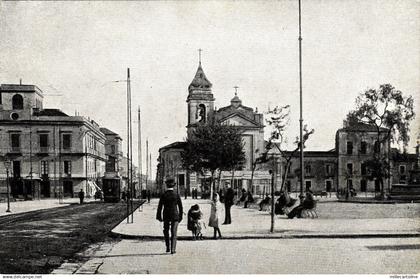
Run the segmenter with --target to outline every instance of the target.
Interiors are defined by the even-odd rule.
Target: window
[[[71,147],[71,135],[69,134],[63,134],[63,149],[70,149]]]
[[[399,168],[399,173],[401,174],[405,174],[406,170],[406,166],[404,165],[400,165]]]
[[[361,151],[360,149],[361,154],[367,154],[367,142],[363,141],[361,143]]]
[[[328,165],[325,165],[325,169],[326,173],[327,176],[332,174],[332,168],[330,164],[326,164]]]
[[[19,150],[20,148],[20,134],[11,134],[11,144],[12,150]]]
[[[49,171],[49,166],[48,161],[41,161],[41,175],[48,175]]]
[[[72,162],[70,161],[64,161],[64,172],[65,174],[70,175],[71,173]]]
[[[366,192],[367,190],[367,181],[363,179],[363,180],[360,181],[360,191],[362,192]]]
[[[311,182],[312,181],[309,180],[305,181],[305,185],[306,191],[309,191],[311,188]]]
[[[353,164],[352,163],[348,163],[347,166],[347,173],[348,175],[352,175],[353,173]]]
[[[367,168],[365,163],[362,163],[361,166],[361,175],[367,175]]]
[[[309,164],[305,165],[305,175],[311,175],[311,166],[312,165]]]
[[[111,154],[115,154],[115,145],[111,145]]]
[[[349,141],[347,143],[347,155],[352,155],[353,153],[353,142]]]
[[[39,137],[40,148],[47,148],[48,146],[48,134],[40,134]]]
[[[12,109],[15,110],[22,110],[23,108],[23,97],[21,95],[17,94],[12,97]]]
[[[399,183],[402,184],[406,184],[407,182],[407,176],[406,175],[402,175],[401,174]]]
[[[348,182],[348,188],[351,189],[353,188],[353,180],[352,179],[348,179],[347,184]]]

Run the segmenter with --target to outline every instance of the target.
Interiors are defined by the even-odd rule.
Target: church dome
[[[237,95],[235,92],[235,96],[231,99],[231,105],[235,107],[240,107],[238,106],[242,105],[242,101],[241,100]]]

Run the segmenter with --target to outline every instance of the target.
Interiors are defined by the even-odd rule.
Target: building
[[[11,189],[11,196],[17,198],[43,198],[56,197],[61,194],[67,197],[75,197],[80,189],[84,189],[86,196],[92,196],[100,186],[101,178],[105,171],[105,135],[101,132],[98,124],[92,120],[81,116],[70,116],[57,109],[43,109],[43,93],[36,85],[8,84],[1,84],[0,89],[0,155],[3,159],[0,168],[1,183],[0,188],[0,194],[5,195],[6,191],[6,168],[5,161],[11,161],[9,172]]]
[[[216,110],[214,104],[215,99],[212,93],[212,83],[207,79],[200,62],[194,78],[188,87],[187,106],[188,115],[187,124],[187,134],[189,134],[199,125],[205,124],[215,121],[222,124],[234,125],[241,128],[242,138],[246,160],[243,169],[232,173],[223,171],[220,178],[222,188],[229,184],[233,181],[234,190],[242,188],[251,189],[250,185],[252,164],[259,155],[264,149],[264,123],[263,115],[256,110],[243,105],[236,92],[229,105]],[[195,173],[190,173],[182,168],[181,153],[186,142],[175,142],[159,149],[158,168],[157,180],[158,186],[162,192],[164,186],[163,182],[168,176],[175,177],[181,192],[185,191],[189,192],[191,188],[195,188],[199,191],[204,191],[209,189],[209,175],[203,177]],[[267,170],[257,170],[254,174],[254,180],[255,189],[261,185],[266,185],[270,183],[270,176]]]
[[[123,155],[122,148],[122,138],[116,133],[106,128],[102,127],[100,130],[105,136],[105,154],[107,159],[105,169],[105,174],[109,176],[113,176],[118,177],[119,175],[119,166],[122,160]]]
[[[335,140],[335,148],[327,151],[304,151],[304,190],[311,190],[315,192],[333,192],[342,193],[352,189],[356,192],[380,192],[380,180],[369,181],[369,171],[365,162],[372,159],[376,153],[390,162],[392,179],[384,179],[384,189],[390,191],[391,183],[396,181],[403,182],[407,180],[406,174],[412,170],[414,154],[401,158],[390,154],[390,140],[384,140],[388,129],[380,129],[379,138],[376,127],[360,123],[352,123],[344,122],[343,128],[337,130]],[[236,92],[229,105],[217,110],[214,105],[215,98],[212,92],[212,83],[207,79],[200,62],[194,78],[188,87],[187,106],[188,115],[187,124],[187,135],[191,133],[197,126],[209,123],[213,121],[222,124],[234,125],[240,127],[246,160],[245,164],[243,169],[230,172],[223,171],[220,178],[220,186],[225,187],[233,182],[233,188],[237,190],[243,188],[255,194],[261,194],[268,193],[271,188],[271,175],[272,163],[267,163],[257,166],[251,182],[252,165],[256,158],[265,151],[264,130],[264,116],[256,110],[243,105]],[[204,177],[195,173],[190,173],[182,167],[181,154],[185,146],[185,142],[179,141],[160,148],[157,169],[157,184],[160,192],[164,190],[164,182],[167,177],[175,177],[180,191],[189,191],[194,188],[204,192],[209,189],[209,174]],[[276,191],[280,190],[284,173],[286,158],[292,155],[290,170],[285,178],[285,187],[293,192],[300,192],[300,176],[299,151],[295,154],[285,151],[285,158],[274,148],[268,151],[269,157],[275,159],[277,166],[277,177],[274,178]]]
[[[380,135],[378,139],[378,132],[374,126],[368,125],[361,123],[349,123],[345,121],[343,127],[336,132],[337,171],[337,189],[343,191],[347,189],[353,189],[359,192],[380,192],[380,185],[378,180],[372,181],[368,180],[369,171],[365,164],[367,160],[373,159],[375,153],[380,152],[380,156],[389,160],[390,150],[390,140],[383,140],[388,132],[388,129],[380,129]],[[384,188],[390,188],[390,179],[384,179]]]

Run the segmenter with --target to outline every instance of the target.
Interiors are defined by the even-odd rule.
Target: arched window
[[[198,107],[197,114],[198,122],[200,122],[205,123],[206,121],[206,108],[204,104],[200,104]]]
[[[12,97],[12,109],[20,110],[23,109],[23,97],[21,95],[17,94]]]

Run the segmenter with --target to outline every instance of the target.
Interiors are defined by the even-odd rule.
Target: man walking
[[[164,223],[164,227],[163,232],[165,239],[166,248],[166,252],[170,252],[175,255],[176,251],[177,230],[178,224],[182,221],[183,211],[182,203],[180,197],[174,190],[175,183],[174,179],[166,179],[166,185],[167,189],[165,193],[161,196],[157,210],[156,219]],[[169,229],[171,232],[171,237],[169,240]],[[163,209],[163,219],[162,216],[162,207]]]
[[[83,204],[85,194],[84,193],[83,189],[80,189],[80,191],[78,195],[80,200],[80,204]]]
[[[234,202],[234,193],[233,189],[229,186],[226,192],[224,200],[225,208],[225,220],[223,224],[231,224],[231,208]]]

